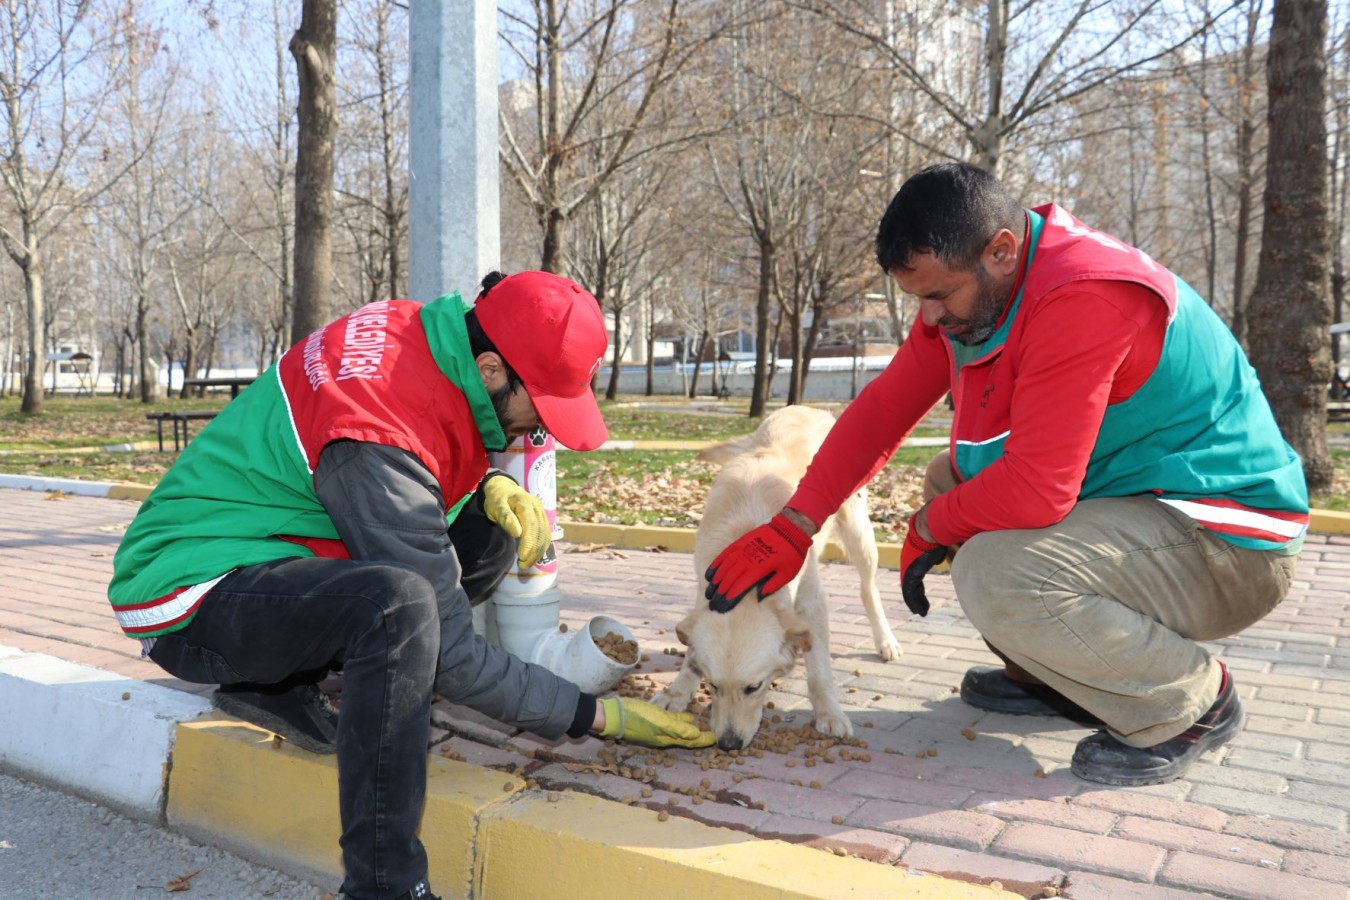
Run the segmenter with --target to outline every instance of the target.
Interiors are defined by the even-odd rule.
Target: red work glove
[[[924,539],[919,535],[912,516],[901,551],[900,565],[902,596],[905,604],[912,612],[925,617],[930,608],[923,582],[925,576],[931,568],[945,558],[947,547]]]
[[[811,537],[780,512],[767,523],[750,531],[732,543],[716,557],[705,573],[708,583],[705,594],[713,611],[724,613],[733,608],[751,589],[758,588],[760,599],[784,587],[800,570],[811,545]]]

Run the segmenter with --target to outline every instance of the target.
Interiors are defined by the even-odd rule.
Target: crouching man
[[[143,641],[149,659],[183,681],[220,684],[212,700],[221,709],[281,734],[303,748],[337,754],[345,896],[354,900],[430,899],[427,855],[417,835],[423,805],[432,693],[549,739],[594,733],[656,746],[704,747],[714,743],[692,720],[628,698],[596,698],[564,679],[486,643],[472,628],[471,604],[484,599],[511,565],[534,565],[549,548],[550,534],[542,503],[503,474],[489,469],[488,454],[540,424],[572,450],[594,450],[608,433],[589,385],[608,345],[602,314],[593,296],[565,278],[540,271],[488,276],[472,310],[455,293],[425,305],[396,300],[371,303],[301,340],[194,438],[137,513],[116,554],[110,598],[124,632]],[[344,672],[341,711],[334,710],[316,684],[335,668]]]

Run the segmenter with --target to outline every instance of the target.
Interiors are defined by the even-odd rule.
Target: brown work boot
[[[1174,780],[1181,776],[1200,755],[1210,748],[1221,746],[1239,731],[1244,719],[1243,709],[1226,667],[1221,663],[1223,673],[1220,691],[1214,703],[1206,713],[1181,735],[1151,747],[1137,748],[1126,745],[1102,730],[1078,742],[1071,762],[1071,769],[1075,775],[1086,780],[1108,784],[1129,786],[1160,784]]]

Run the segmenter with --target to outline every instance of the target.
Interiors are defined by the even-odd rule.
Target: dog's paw
[[[902,655],[902,650],[897,640],[891,639],[877,645],[877,652],[883,662],[890,662],[896,660]]]
[[[833,737],[851,737],[853,730],[851,722],[845,714],[841,711],[825,711],[816,713],[814,723],[815,729],[822,734]]]
[[[653,695],[649,702],[663,709],[673,712],[685,712],[692,699],[692,695],[681,693],[674,693],[667,690],[663,690]]]

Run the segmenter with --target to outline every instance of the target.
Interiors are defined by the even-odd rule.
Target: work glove
[[[604,711],[605,724],[600,733],[600,737],[611,737],[657,748],[673,746],[699,748],[711,746],[716,740],[712,732],[700,730],[692,712],[669,712],[653,704],[631,698],[608,697],[599,699]]]
[[[751,589],[758,588],[760,599],[786,586],[801,569],[811,545],[811,537],[780,512],[767,523],[750,531],[725,548],[712,562],[705,574],[708,583],[704,593],[712,611],[724,613],[734,608]]]
[[[925,617],[931,609],[922,580],[932,567],[945,559],[947,547],[924,539],[918,533],[912,516],[901,551],[900,565],[902,597],[906,605],[912,612]]]
[[[489,476],[483,486],[483,506],[486,516],[517,540],[517,553],[519,565],[523,570],[534,566],[543,558],[551,543],[551,529],[542,502],[506,475]]]

